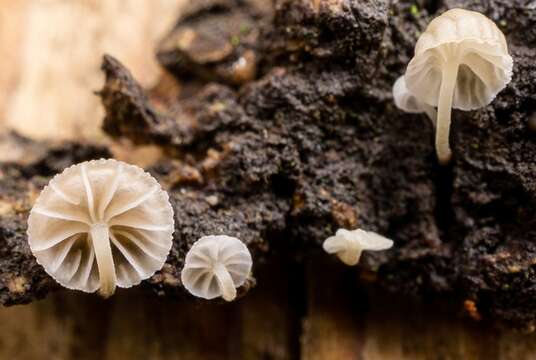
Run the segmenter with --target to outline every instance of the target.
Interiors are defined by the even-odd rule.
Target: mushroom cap
[[[73,165],[54,177],[42,191],[30,213],[28,221],[28,241],[33,254],[49,275],[66,288],[80,290],[86,292],[94,292],[100,288],[100,280],[105,274],[115,279],[112,291],[104,296],[112,295],[115,285],[122,287],[130,287],[153,275],[157,270],[161,269],[171,248],[174,228],[174,217],[168,194],[162,190],[156,179],[138,167],[111,159],[100,159]],[[112,268],[100,269],[97,263],[96,246],[104,246],[110,249],[113,264]],[[91,229],[106,229],[98,245],[90,235]],[[115,274],[103,273],[115,270]]]
[[[404,76],[400,76],[396,81],[393,86],[393,94],[395,105],[400,109],[406,112],[411,113],[421,113],[425,111],[425,104],[417,99],[407,88]]]
[[[393,241],[373,232],[360,229],[353,230],[339,229],[334,236],[332,236],[326,239],[323,244],[323,249],[330,254],[336,254],[343,263],[352,266],[357,264],[360,259],[362,251],[366,250],[377,251],[389,249],[393,246]]]
[[[206,299],[213,299],[223,295],[221,287],[216,277],[214,270],[218,265],[223,265],[228,272],[236,289],[242,286],[250,274],[252,266],[252,260],[250,252],[244,243],[237,238],[224,235],[210,235],[201,238],[195,242],[187,254],[185,260],[185,264],[181,274],[182,283],[187,290],[195,296]]]
[[[415,54],[408,66],[405,76],[406,85],[410,91],[422,101],[436,107],[438,103],[442,75],[447,63],[454,61],[459,62],[459,67],[453,101],[453,107],[462,110],[472,110],[485,106],[490,103],[501,90],[511,81],[513,61],[508,52],[506,41],[504,35],[496,25],[485,16],[477,12],[460,9],[452,9],[431,21],[426,30],[418,39],[415,49]]]

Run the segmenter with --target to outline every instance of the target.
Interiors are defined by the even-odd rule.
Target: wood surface
[[[368,287],[360,289],[355,280],[350,287],[347,282],[357,277],[356,271],[335,262],[321,259],[301,266],[276,263],[262,267],[258,274],[259,285],[244,298],[230,304],[216,303],[195,303],[185,300],[163,300],[140,289],[121,290],[107,302],[97,296],[68,291],[62,291],[36,303],[0,309],[0,359],[276,359],[412,359],[513,359],[536,359],[536,336],[497,330],[461,317],[448,302],[425,303],[378,292]],[[289,279],[287,271],[295,271]]]
[[[102,85],[103,77],[99,69],[103,53],[109,53],[124,62],[144,85],[150,86],[158,79],[160,71],[153,54],[154,45],[174,24],[185,0],[153,0],[149,1],[123,0],[0,0],[0,115],[0,122],[26,135],[38,138],[74,138],[99,136],[99,127],[103,114],[99,99],[92,93]]]
[[[96,296],[69,291],[62,291],[34,304],[0,309],[0,359],[371,359],[536,359],[536,336],[496,330],[460,316],[461,305],[447,299],[429,304],[380,292],[360,285],[357,271],[324,256],[298,264],[283,260],[262,266],[257,271],[258,286],[243,299],[231,304],[195,304],[190,301],[172,301],[159,299],[139,289],[122,290],[107,302]],[[0,123],[3,129],[10,128],[38,139],[101,138],[99,127],[103,112],[93,92],[101,87],[102,77],[99,69],[102,53],[107,52],[119,58],[144,85],[151,86],[161,73],[151,50],[176,19],[183,1],[161,0],[0,0]]]

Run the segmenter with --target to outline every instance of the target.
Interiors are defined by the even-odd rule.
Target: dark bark
[[[164,148],[172,159],[151,169],[167,187],[176,210],[177,228],[173,250],[164,269],[146,283],[163,295],[181,293],[179,275],[185,252],[199,236],[215,233],[233,234],[243,239],[259,260],[266,256],[292,255],[298,257],[320,250],[322,241],[339,227],[372,229],[396,241],[392,250],[364,255],[360,272],[376,271],[377,282],[391,291],[421,296],[449,296],[475,318],[493,319],[511,326],[532,329],[536,323],[536,276],[534,272],[536,253],[536,152],[535,133],[529,129],[529,119],[536,112],[535,11],[524,1],[446,1],[448,7],[462,7],[483,12],[498,24],[505,33],[515,63],[513,80],[488,107],[472,112],[453,111],[452,142],[454,157],[451,166],[444,168],[437,165],[433,147],[433,127],[424,115],[404,114],[393,105],[391,87],[412,56],[414,43],[429,21],[446,8],[429,1],[417,8],[412,2],[330,0],[308,1],[276,1],[274,13],[268,11],[264,1],[208,1],[189,12],[163,44],[158,56],[163,65],[175,75],[181,87],[172,91],[144,91],[116,59],[104,57],[105,85],[100,94],[107,111],[103,129],[112,137],[129,139],[138,144],[156,144]],[[236,82],[225,70],[247,55],[256,71]],[[249,37],[236,39],[236,18],[247,23]],[[229,24],[233,18],[233,27],[207,34],[207,24]],[[186,35],[197,40],[193,49],[177,39]],[[18,242],[24,242],[24,236],[16,232]]]

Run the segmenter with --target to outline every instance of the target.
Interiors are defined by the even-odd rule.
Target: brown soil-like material
[[[445,5],[430,1],[419,7],[409,1],[365,0],[278,0],[271,11],[270,1],[217,1],[197,3],[164,41],[158,52],[159,61],[176,77],[147,92],[116,59],[106,56],[102,65],[107,80],[100,94],[107,113],[103,128],[113,138],[127,138],[136,144],[155,144],[163,148],[170,158],[150,169],[168,189],[176,212],[175,245],[163,270],[145,283],[162,295],[183,294],[179,276],[185,252],[201,235],[223,233],[240,237],[260,262],[263,257],[289,255],[299,258],[320,250],[322,241],[341,227],[371,229],[395,240],[394,248],[386,252],[365,254],[359,270],[376,272],[376,283],[394,292],[423,296],[449,296],[476,319],[483,318],[530,330],[536,325],[536,259],[536,134],[528,125],[536,110],[536,14],[524,0],[500,1],[445,1]],[[515,63],[513,80],[488,107],[472,112],[454,111],[451,141],[455,157],[449,167],[438,166],[433,147],[433,127],[424,115],[405,114],[394,107],[390,89],[411,58],[416,40],[429,21],[447,8],[460,7],[481,11],[495,21],[505,33]],[[0,300],[4,303],[23,302],[41,294],[51,280],[35,265],[25,241],[25,207],[12,218],[1,216],[0,241],[6,242],[1,254]],[[81,160],[70,153],[47,160],[47,165],[7,166],[3,171],[1,197],[20,199],[19,187],[38,186],[56,165]],[[22,276],[26,287],[19,297],[16,276]],[[91,155],[96,149],[83,147]]]

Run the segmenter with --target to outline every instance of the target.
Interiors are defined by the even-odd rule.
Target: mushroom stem
[[[109,237],[109,229],[106,224],[98,223],[92,225],[90,229],[90,234],[94,249],[98,266],[100,286],[99,291],[100,295],[107,298],[114,294],[116,286],[116,274]]]
[[[227,301],[233,301],[236,297],[236,289],[233,281],[228,271],[222,263],[218,263],[214,265],[213,270],[222,293],[222,298]]]
[[[451,121],[451,110],[452,104],[459,66],[458,62],[449,62],[442,74],[442,80],[440,88],[438,106],[436,129],[435,145],[438,158],[440,164],[445,165],[449,163],[452,155],[449,142],[450,127]]]
[[[324,250],[330,253],[338,254],[337,255],[343,263],[351,266],[356,265],[359,261],[361,255],[362,249],[357,241],[353,241],[347,238],[334,236],[325,241],[323,245]]]
[[[344,251],[337,253],[342,262],[346,264],[346,265],[353,266],[358,264],[362,253],[362,249],[360,249],[355,248],[350,250]]]

